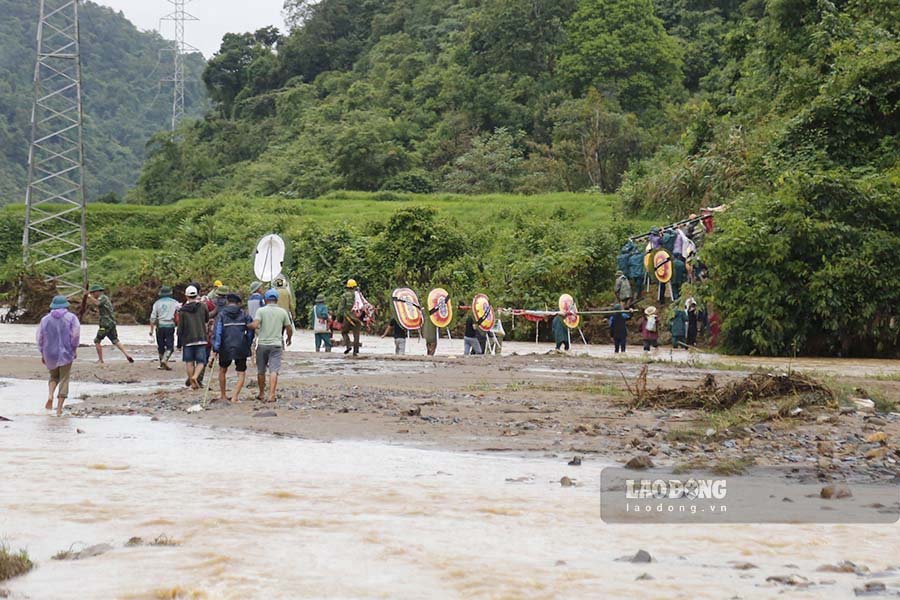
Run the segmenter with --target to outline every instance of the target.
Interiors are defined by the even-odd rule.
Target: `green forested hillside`
[[[618,194],[612,212],[664,222],[719,203],[731,206],[699,256],[709,267],[711,281],[693,293],[723,316],[723,343],[728,350],[763,354],[900,355],[900,262],[892,258],[900,241],[900,5],[894,0],[419,0],[287,0],[290,31],[282,35],[272,28],[227,36],[202,75],[213,108],[205,117],[153,138],[138,184],[128,197],[131,202],[154,205],[224,194],[268,197],[266,209],[278,215],[278,200],[318,198],[338,190],[477,194],[599,191]],[[518,298],[524,284],[535,298],[557,293],[562,277],[542,279],[511,267],[520,264],[564,269],[573,255],[582,257],[570,277],[591,300],[608,284],[591,279],[614,265],[610,235],[623,242],[622,228],[597,230],[599,247],[581,239],[571,257],[554,246],[586,218],[567,215],[557,229],[526,223],[506,244],[516,252],[496,255],[502,268],[439,274],[468,290],[466,280]],[[386,215],[356,238],[357,217],[343,213],[330,231],[352,231],[320,237],[313,230],[298,232],[298,240],[326,259],[308,264],[326,270],[341,258],[342,271],[380,273],[385,285],[435,273],[436,265],[401,259],[376,227],[393,228]],[[401,218],[401,223],[482,237],[440,212],[430,217]],[[470,246],[459,259],[469,269],[481,246]],[[317,281],[307,270],[298,272],[305,280]]]
[[[112,193],[120,197],[136,182],[143,160],[146,143],[153,134],[171,126],[171,88],[159,83],[172,59],[171,53],[159,54],[168,44],[156,34],[139,31],[119,13],[91,2],[84,2],[80,9],[85,123],[86,191],[90,200]],[[0,0],[0,205],[23,201],[26,178],[36,44],[35,39],[39,5],[38,0]],[[186,101],[192,114],[199,115],[206,109],[205,92],[199,80],[204,64],[203,57],[196,55],[189,58],[189,70],[193,79]]]

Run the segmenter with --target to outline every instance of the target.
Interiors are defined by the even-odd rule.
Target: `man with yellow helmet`
[[[342,322],[341,334],[345,348],[344,354],[348,354],[352,350],[354,356],[358,355],[360,346],[360,337],[362,326],[362,317],[354,312],[354,307],[357,303],[358,282],[354,279],[349,279],[346,284],[346,290],[341,299],[338,309],[338,314]],[[350,336],[351,330],[353,334],[353,342],[351,347]]]

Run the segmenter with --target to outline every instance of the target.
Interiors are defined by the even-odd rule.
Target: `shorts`
[[[281,367],[283,352],[283,348],[280,346],[259,345],[257,349],[257,366],[258,374],[263,375],[267,372],[274,374],[278,374]]]
[[[235,365],[235,368],[238,373],[246,372],[247,368],[247,357],[238,358],[234,358],[220,354],[219,359],[219,366],[224,369],[230,368],[232,361]]]
[[[114,325],[107,327],[100,327],[94,340],[94,344],[100,344],[106,337],[113,345],[118,344],[119,340],[116,326]]]
[[[206,364],[208,360],[208,350],[206,345],[192,345],[183,347],[183,362],[188,363],[199,363]]]

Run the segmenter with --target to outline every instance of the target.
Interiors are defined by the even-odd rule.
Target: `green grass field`
[[[598,301],[610,287],[616,251],[628,236],[647,230],[653,222],[623,216],[618,200],[611,195],[560,193],[530,196],[506,195],[477,196],[337,192],[315,200],[295,200],[233,196],[186,200],[167,206],[91,204],[87,212],[90,280],[103,282],[115,289],[157,282],[181,283],[192,280],[206,284],[217,278],[243,289],[253,279],[252,260],[256,240],[272,231],[283,235],[291,247],[292,276],[302,295],[315,293],[303,284],[339,289],[341,278],[355,275],[384,286],[433,278],[466,293],[477,288],[515,301],[542,305],[565,290],[578,291],[583,299]],[[383,245],[385,226],[394,214],[413,207],[432,207],[436,228],[462,239],[466,249],[453,260],[418,261],[415,235],[400,246]],[[21,270],[21,239],[24,217],[22,205],[0,209],[0,280],[10,283]]]

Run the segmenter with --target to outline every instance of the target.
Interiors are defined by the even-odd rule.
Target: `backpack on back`
[[[657,315],[650,315],[647,320],[646,327],[647,331],[652,332],[656,332],[658,327],[657,319]]]

